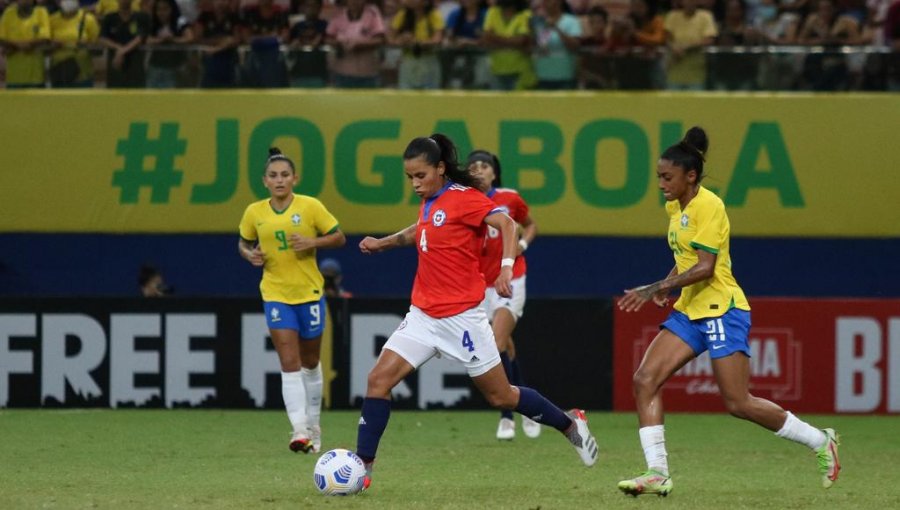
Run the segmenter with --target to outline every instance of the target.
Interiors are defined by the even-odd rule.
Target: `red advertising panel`
[[[788,410],[807,413],[900,413],[900,300],[812,299],[760,299],[751,299],[752,325],[749,338],[751,353],[751,393],[775,401]],[[634,410],[635,406],[631,390],[632,375],[671,308],[661,309],[651,305],[636,313],[626,313],[615,309],[614,321],[614,409],[620,411]],[[664,403],[666,411],[706,411],[721,412],[725,410],[718,393],[709,356],[705,353],[683,367],[664,385]]]

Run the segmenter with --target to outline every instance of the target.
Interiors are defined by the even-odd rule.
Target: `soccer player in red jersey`
[[[565,413],[532,388],[511,386],[503,369],[492,331],[481,303],[484,296],[485,281],[480,271],[479,257],[487,227],[493,227],[502,234],[503,256],[495,285],[498,295],[509,297],[517,240],[515,222],[480,191],[469,186],[475,182],[467,170],[459,167],[456,148],[450,139],[440,134],[412,139],[404,153],[404,171],[422,202],[416,223],[392,235],[380,238],[366,237],[360,243],[361,252],[368,254],[402,246],[416,245],[418,252],[418,266],[413,287],[410,311],[389,339],[370,373],[358,428],[357,453],[366,464],[368,488],[378,445],[389,420],[391,390],[406,376],[437,354],[462,363],[478,389],[492,406],[516,411],[563,433],[575,447],[585,465],[591,466],[596,462],[598,449],[582,411],[577,409]]]
[[[508,297],[499,296],[493,286],[500,273],[500,263],[503,253],[503,241],[498,231],[489,225],[480,257],[480,267],[486,283],[485,296],[482,305],[490,321],[505,372],[509,381],[518,386],[524,384],[518,364],[512,334],[518,320],[523,314],[526,297],[526,266],[524,252],[536,236],[537,226],[529,214],[528,205],[515,190],[501,187],[501,168],[499,159],[492,153],[482,150],[476,150],[468,155],[467,169],[475,179],[475,185],[481,191],[521,226],[522,230],[518,243],[511,282],[512,295]],[[498,440],[512,440],[515,436],[515,423],[511,410],[502,410],[496,434]],[[522,414],[522,427],[527,437],[535,438],[540,435],[541,425]]]

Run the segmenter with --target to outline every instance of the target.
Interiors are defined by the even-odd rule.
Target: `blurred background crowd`
[[[375,0],[105,0],[2,0],[0,76],[7,88],[80,87],[139,88],[209,87],[307,87],[432,89],[557,90],[587,89],[758,90],[900,90],[900,0],[530,0]]]

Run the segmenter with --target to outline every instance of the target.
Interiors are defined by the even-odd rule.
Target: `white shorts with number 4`
[[[494,287],[487,287],[485,293],[485,297],[481,305],[484,308],[489,320],[492,320],[496,311],[501,308],[507,308],[516,320],[522,317],[526,298],[526,275],[522,275],[521,277],[511,280],[512,294],[510,298],[500,297]]]
[[[501,362],[492,330],[483,309],[478,306],[451,317],[443,318],[430,317],[415,306],[411,306],[407,315],[383,347],[395,352],[417,369],[434,356],[443,356],[461,363],[465,366],[470,377],[482,375]]]

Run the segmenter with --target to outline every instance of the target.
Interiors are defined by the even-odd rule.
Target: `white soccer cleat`
[[[317,425],[309,426],[309,438],[312,444],[310,452],[314,453],[318,453],[322,451],[321,442],[321,427]]]
[[[514,439],[515,435],[515,423],[512,419],[506,418],[501,418],[498,425],[496,436],[498,440],[510,440]]]
[[[565,413],[573,420],[573,426],[564,433],[575,448],[581,459],[584,464],[589,467],[593,466],[597,461],[599,450],[595,439],[588,428],[586,417],[583,410],[577,409],[573,409]]]
[[[522,421],[521,423],[524,434],[529,438],[536,438],[540,436],[541,430],[541,424],[531,419],[526,416],[522,415]]]

